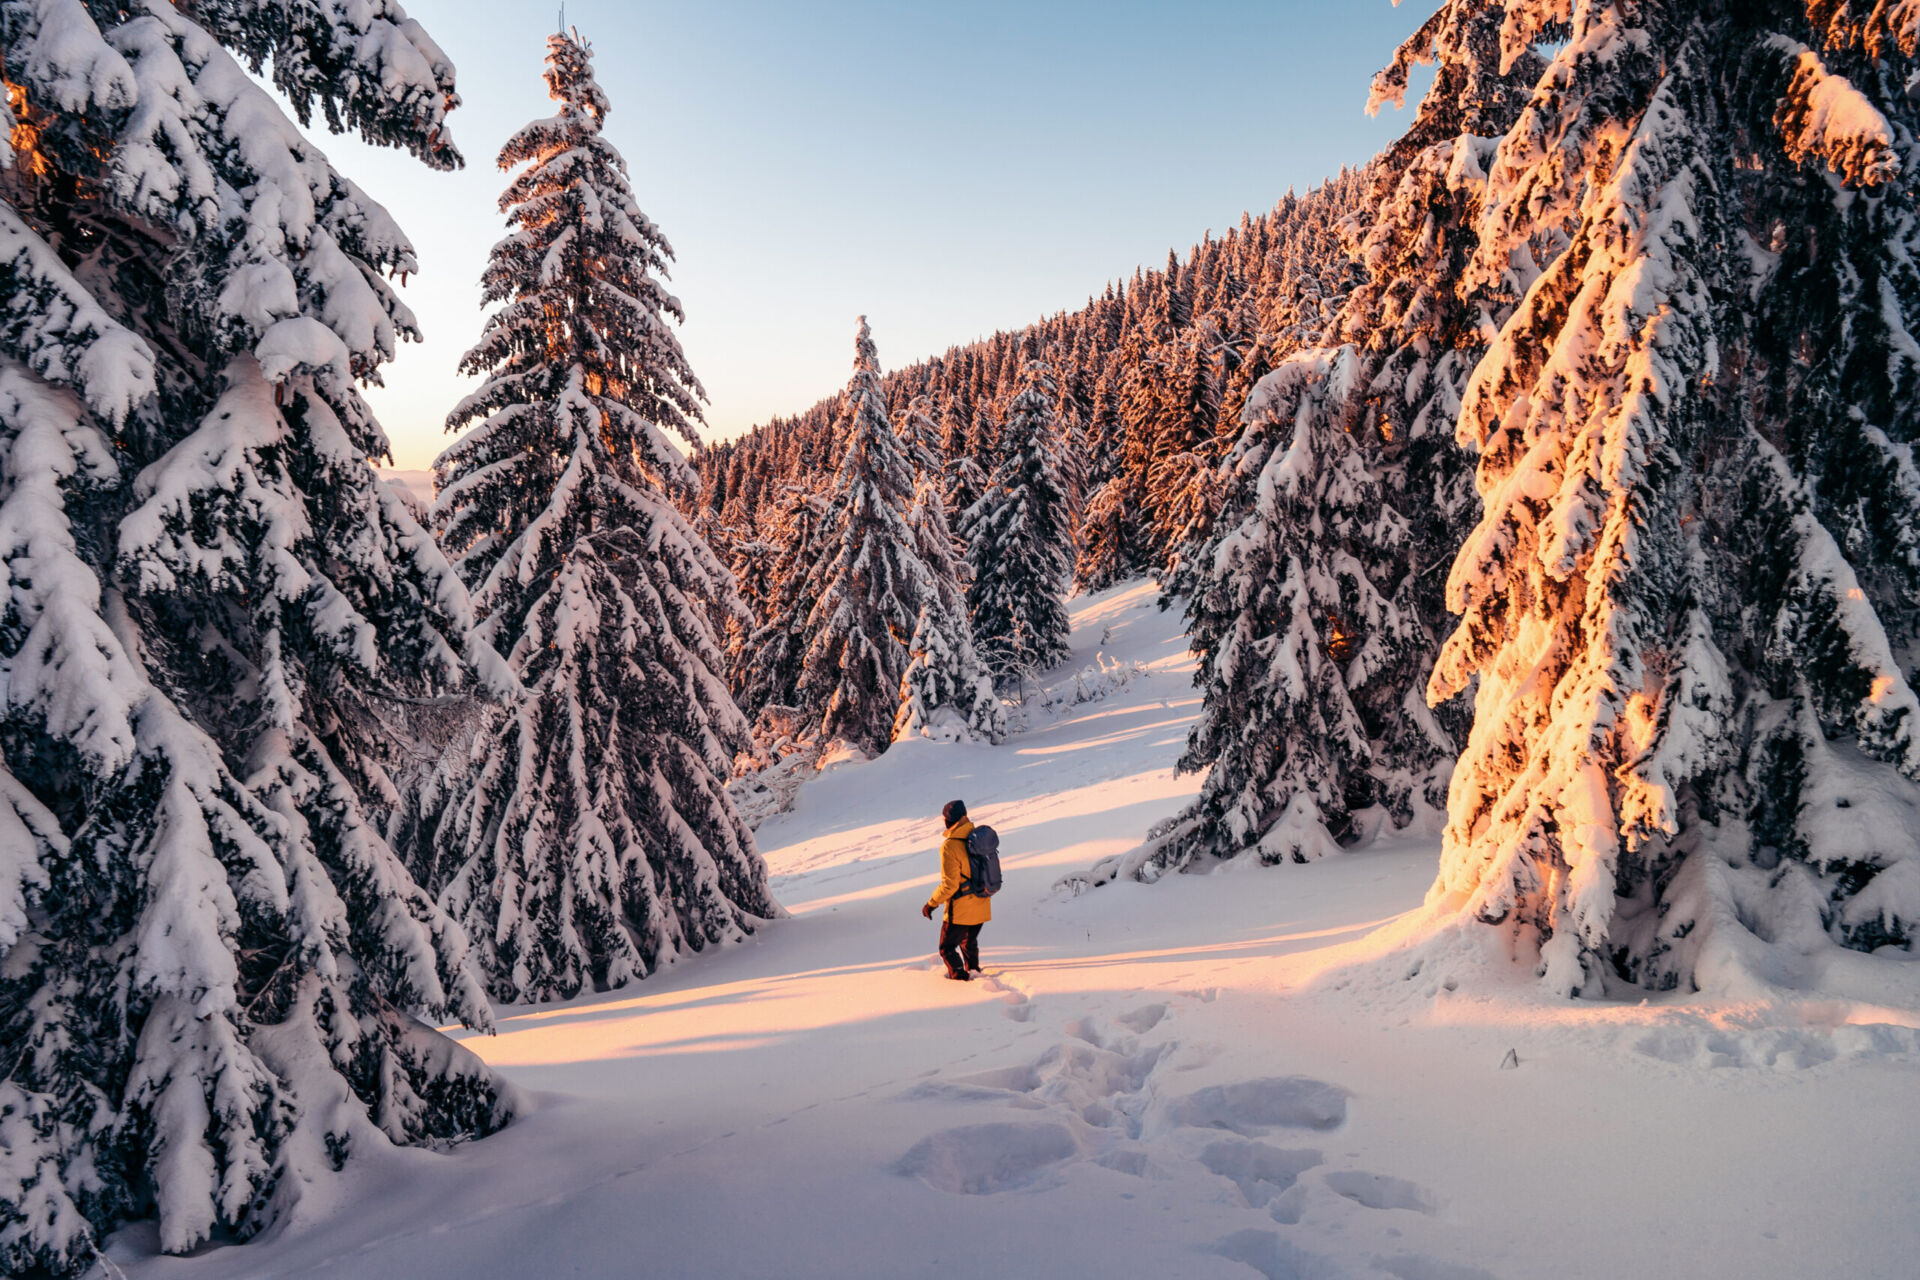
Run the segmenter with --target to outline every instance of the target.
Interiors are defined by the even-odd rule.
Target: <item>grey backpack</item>
[[[965,840],[969,863],[969,874],[959,893],[989,898],[1002,887],[1002,877],[999,855],[999,840],[996,830],[987,826],[976,826]]]

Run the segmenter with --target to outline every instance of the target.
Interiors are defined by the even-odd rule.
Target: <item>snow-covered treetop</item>
[[[921,571],[912,559],[912,541],[904,518],[913,488],[913,469],[906,444],[896,434],[888,418],[877,350],[865,317],[859,317],[854,365],[845,394],[845,422],[842,434],[843,452],[829,492],[828,520],[839,543],[839,559],[830,550],[816,569],[825,585],[838,574],[873,572],[872,558],[901,556],[910,562],[902,580],[890,588],[904,592],[905,604],[900,606],[906,629],[911,627],[912,610],[917,607]]]
[[[1367,110],[1376,114],[1383,105],[1403,106],[1413,66],[1434,64],[1434,80],[1420,100],[1411,127],[1387,149],[1383,177],[1391,182],[1409,158],[1435,144],[1463,136],[1491,138],[1503,135],[1548,64],[1529,47],[1512,54],[1502,44],[1511,14],[1478,0],[1444,6],[1398,48],[1394,60],[1374,78]]]
[[[853,373],[848,390],[850,419],[858,424],[868,412],[876,413],[879,421],[886,422],[884,393],[880,386],[881,369],[874,340],[866,317],[862,315],[857,319],[856,350]]]
[[[574,31],[548,38],[546,83],[561,109],[524,127],[505,143],[497,161],[503,170],[519,169],[499,200],[511,232],[493,247],[483,278],[484,302],[503,304],[486,321],[480,341],[462,358],[462,372],[488,375],[483,386],[453,409],[448,426],[478,425],[439,458],[436,516],[480,607],[491,612],[530,584],[543,557],[593,529],[627,523],[649,528],[664,515],[662,494],[694,492],[700,481],[668,433],[695,445],[705,396],[667,319],[684,319],[680,302],[661,285],[673,252],[662,232],[642,214],[630,189],[625,161],[600,131],[610,105],[592,76],[590,46]],[[707,555],[695,557],[718,579],[724,571]]]
[[[695,444],[705,393],[663,315],[685,322],[681,302],[661,285],[674,253],[663,233],[641,211],[630,190],[626,162],[601,131],[610,104],[591,73],[592,48],[575,32],[549,36],[546,81],[561,110],[522,128],[502,146],[497,165],[505,171],[525,165],[499,199],[512,233],[495,246],[483,276],[483,304],[506,303],[488,322],[480,342],[462,359],[462,372],[492,374],[488,384],[454,410],[450,426],[478,419],[504,405],[551,397],[575,370],[589,393],[613,402]]]
[[[560,118],[578,113],[588,117],[598,126],[610,109],[609,101],[593,76],[591,66],[592,52],[590,44],[582,39],[576,27],[549,37],[547,66],[543,76],[553,100],[566,104]]]

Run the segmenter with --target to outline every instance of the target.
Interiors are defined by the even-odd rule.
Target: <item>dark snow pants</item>
[[[945,961],[949,975],[961,975],[968,969],[976,970],[980,969],[978,939],[982,924],[959,924],[943,920],[939,944],[939,955]]]

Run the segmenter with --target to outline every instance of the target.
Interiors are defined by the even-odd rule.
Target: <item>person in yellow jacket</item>
[[[974,830],[963,801],[953,800],[944,807],[942,816],[947,828],[941,848],[941,882],[921,912],[929,920],[936,909],[945,906],[938,951],[947,968],[946,978],[964,982],[980,971],[978,940],[980,929],[991,917],[990,898],[969,892],[966,886],[970,868],[966,838]]]

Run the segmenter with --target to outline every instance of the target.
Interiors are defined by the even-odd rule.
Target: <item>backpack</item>
[[[976,826],[966,838],[966,849],[969,861],[969,874],[959,890],[960,894],[989,898],[1003,886],[999,855],[999,840],[996,830],[987,826]]]

